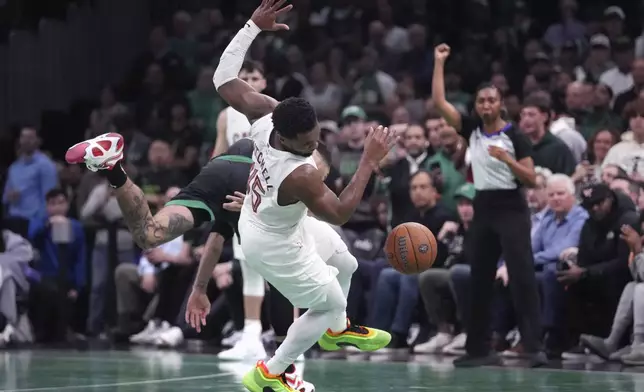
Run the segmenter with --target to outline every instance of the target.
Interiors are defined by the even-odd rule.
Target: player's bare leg
[[[171,240],[193,228],[194,222],[191,212],[185,207],[173,205],[165,207],[153,216],[143,191],[130,180],[122,167],[120,162],[123,158],[124,141],[122,135],[115,133],[108,133],[77,144],[68,149],[65,157],[67,162],[75,164],[84,163],[90,171],[107,170],[106,176],[111,185],[115,190],[115,194],[123,214],[123,218],[137,244],[143,249],[149,249]]]

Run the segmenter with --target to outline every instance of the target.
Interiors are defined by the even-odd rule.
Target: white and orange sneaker
[[[79,143],[69,148],[65,156],[65,160],[71,164],[77,164],[84,163],[89,170],[94,172],[105,169],[111,170],[123,157],[124,141],[123,137],[119,134],[115,133],[107,133]]]

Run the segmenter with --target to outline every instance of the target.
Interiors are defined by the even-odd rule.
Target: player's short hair
[[[274,127],[280,135],[288,139],[295,139],[297,135],[307,133],[314,129],[317,124],[317,116],[314,108],[309,102],[302,98],[296,97],[286,99],[278,104],[274,110],[272,118]]]
[[[265,75],[263,64],[259,62],[251,60],[245,60],[243,63],[240,71],[244,71],[248,73],[251,73],[257,71],[263,76]]]

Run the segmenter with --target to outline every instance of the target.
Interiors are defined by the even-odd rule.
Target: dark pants
[[[417,275],[404,275],[390,267],[382,271],[375,289],[370,325],[376,328],[392,332],[401,336],[407,336],[413,317],[416,312],[419,298],[419,287]]]
[[[420,292],[429,322],[439,327],[447,325],[455,326],[456,322],[456,306],[453,293],[450,282],[450,270],[443,268],[431,268],[419,274],[419,282]]]
[[[90,334],[96,335],[103,331],[105,324],[106,303],[108,300],[108,286],[111,282],[109,276],[113,271],[110,270],[109,252],[106,245],[96,245],[92,253],[91,264],[91,280],[89,313],[87,323],[87,329]],[[134,258],[134,250],[118,251],[118,263],[131,262]]]
[[[524,348],[528,352],[537,352],[541,350],[541,337],[540,310],[537,283],[535,276],[530,234],[531,228],[529,213],[521,192],[517,191],[482,191],[477,194],[474,205],[475,209],[475,216],[472,226],[473,256],[471,271],[471,291],[470,316],[467,328],[468,334],[466,349],[470,355],[487,355],[490,349],[491,308],[494,297],[495,275],[499,259],[503,255],[508,271],[510,289]]]
[[[451,287],[454,293],[455,303],[456,301],[457,316],[464,327],[468,325],[471,297],[470,291],[471,271],[470,265],[464,264],[457,264],[450,268]]]
[[[158,274],[158,301],[154,315],[154,319],[166,321],[172,324],[180,311],[185,294],[189,290],[191,282],[195,272],[196,266],[194,265],[187,266],[179,265],[170,265]]]
[[[590,277],[569,286],[565,287],[558,282],[554,265],[550,268],[545,268],[543,272],[539,277],[543,295],[543,320],[544,327],[560,339],[572,338],[574,342],[580,333],[586,333],[598,336],[608,336],[613,318],[622,292],[629,279],[628,271],[615,271],[602,277]]]
[[[352,276],[351,285],[347,301],[347,314],[353,323],[362,325],[366,323],[366,318],[373,306],[374,291],[380,274],[382,270],[390,265],[383,259],[376,260],[358,260],[358,267],[356,271]]]
[[[268,292],[268,299],[269,317],[270,323],[277,338],[281,338],[285,337],[289,328],[293,322],[294,318],[294,308],[290,301],[279,292],[276,288],[269,284],[270,288]]]
[[[71,324],[74,316],[73,312],[74,304],[68,297],[68,293],[69,289],[63,285],[59,284],[57,279],[53,278],[43,277],[39,283],[31,284],[29,301],[30,317],[34,330],[35,338],[37,342],[58,342],[66,340],[67,333],[71,328]]]
[[[238,331],[242,330],[244,326],[244,314],[243,291],[243,279],[240,264],[236,261],[234,261],[232,270],[233,282],[230,286],[226,287],[223,291],[225,297],[226,309],[234,325],[234,329]]]

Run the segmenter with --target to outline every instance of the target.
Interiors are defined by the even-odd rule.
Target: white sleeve
[[[620,165],[619,152],[619,148],[620,143],[617,144],[610,148],[603,162],[602,163],[602,168],[607,166],[608,165],[616,165],[621,167]]]
[[[226,48],[221,56],[219,64],[213,76],[213,82],[217,90],[226,83],[237,78],[242,66],[247,51],[255,38],[262,30],[251,20],[248,20],[244,27],[238,32]]]

